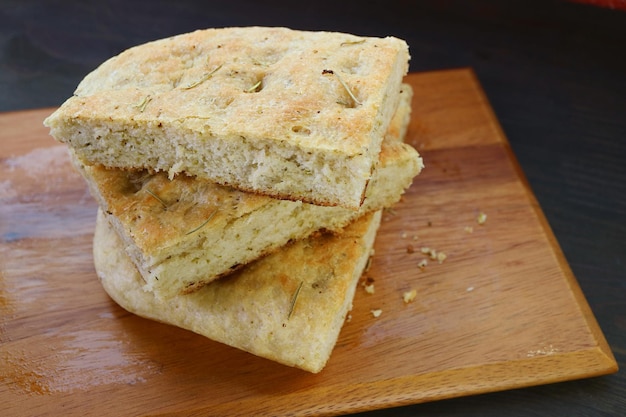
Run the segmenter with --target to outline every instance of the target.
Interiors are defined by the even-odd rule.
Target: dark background
[[[0,1],[0,112],[60,105],[72,93],[78,82],[101,62],[131,46],[159,38],[206,27],[254,25],[286,26],[298,29],[333,30],[379,36],[391,35],[406,39],[411,48],[411,72],[471,67],[478,77],[578,281],[622,369],[626,364],[626,2],[613,0],[614,8],[560,1],[325,1],[205,1],[195,0],[7,1]],[[608,376],[372,412],[370,416],[626,416],[626,378],[622,371]]]

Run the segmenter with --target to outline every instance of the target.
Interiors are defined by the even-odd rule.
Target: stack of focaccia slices
[[[396,203],[424,166],[418,153],[403,141],[409,119],[412,90],[401,81],[408,68],[408,46],[400,39],[361,37],[342,33],[297,31],[285,28],[246,27],[202,30],[137,46],[110,59],[83,79],[73,96],[45,121],[55,139],[68,145],[72,159],[99,204],[94,241],[94,262],[104,290],[122,307],[138,315],[182,327],[253,354],[316,373],[327,364],[352,301],[355,288],[370,255],[380,221],[381,210]]]

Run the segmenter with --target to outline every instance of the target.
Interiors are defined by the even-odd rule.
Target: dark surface
[[[298,2],[276,1],[104,1],[12,1],[0,1],[0,112],[61,105],[83,77],[105,59],[139,43],[200,28],[242,25],[278,25],[301,29],[346,31],[364,35],[392,35],[407,39],[411,49],[411,71],[472,67],[481,83],[583,291],[622,369],[626,366],[626,12],[572,3],[544,1],[440,1]],[[608,376],[371,412],[367,416],[626,416],[626,378],[622,371]]]

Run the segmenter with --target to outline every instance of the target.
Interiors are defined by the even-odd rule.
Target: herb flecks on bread
[[[247,27],[202,30],[152,42],[132,48],[105,62],[82,81],[74,93],[45,123],[55,138],[70,145],[82,160],[110,167],[166,171],[172,177],[179,173],[197,176],[246,191],[280,198],[355,209],[361,205],[381,148],[382,139],[398,104],[401,81],[408,69],[408,45],[398,38],[360,37],[342,33],[297,31],[284,28]]]
[[[367,190],[364,205],[358,210],[322,206],[273,198],[240,191],[208,181],[181,175],[169,181],[165,173],[151,174],[145,171],[133,171],[88,165],[74,156],[73,161],[88,183],[92,193],[122,238],[127,252],[145,280],[146,289],[165,297],[191,292],[263,256],[278,250],[290,241],[302,239],[320,230],[338,230],[365,213],[382,209],[396,203],[422,169],[422,161],[417,151],[397,137],[406,130],[404,115],[410,111],[409,103],[403,100],[382,147],[379,161]],[[410,97],[410,89],[405,87],[405,94]]]
[[[96,271],[105,290],[120,306],[137,315],[187,329],[214,340],[274,361],[315,373],[321,371],[329,359],[352,304],[358,281],[368,261],[380,221],[380,211],[364,215],[337,234],[323,234],[288,245],[282,250],[262,259],[235,273],[227,279],[217,281],[192,293],[165,300],[143,290],[143,280],[123,249],[124,244],[100,210],[98,217],[93,247]]]

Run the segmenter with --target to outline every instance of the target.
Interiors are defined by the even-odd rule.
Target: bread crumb
[[[473,233],[473,227],[471,226],[467,226],[464,228],[465,232],[470,233],[470,234]]]
[[[407,253],[411,254],[415,252],[413,245],[410,244],[406,246]]]
[[[447,257],[447,256],[444,252],[440,252],[438,253],[437,254],[437,260],[439,264],[442,264],[443,262]]]
[[[371,310],[371,314],[376,318],[380,317],[382,313],[382,310],[380,309],[373,309],[375,310]]]
[[[477,218],[477,222],[479,225],[483,225],[486,221],[487,220],[487,216],[484,212],[480,212]]]
[[[432,260],[436,260],[438,259],[437,256],[438,255],[436,250],[428,247],[422,247],[421,249],[421,253],[426,254],[430,255],[429,256]]]
[[[417,292],[415,289],[410,289],[412,290],[403,293],[403,299],[404,303],[408,303],[412,302],[416,298]]]
[[[374,285],[374,279],[368,276],[361,283],[361,285],[368,294],[374,294],[375,290]]]
[[[418,263],[418,267],[423,270],[427,266],[428,262],[428,260],[427,259],[423,259]]]
[[[404,240],[408,235],[407,232],[402,232],[401,236]]]
[[[547,356],[552,355],[559,351],[556,347],[555,349],[551,343],[549,346],[546,346],[540,349],[528,351],[526,356],[528,357],[543,356]]]
[[[472,286],[468,286],[470,287],[467,287],[466,291],[469,292],[473,291],[474,289],[474,287]]]
[[[350,314],[348,314],[346,318],[346,322],[350,322],[352,319],[352,315]]]

